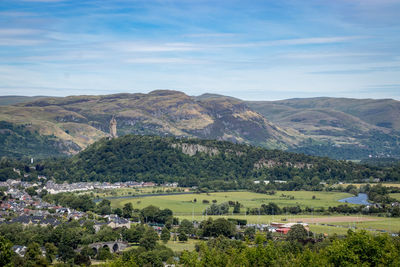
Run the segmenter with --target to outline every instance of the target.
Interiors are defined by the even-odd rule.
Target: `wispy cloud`
[[[127,63],[149,64],[202,64],[207,62],[203,60],[179,58],[155,57],[150,57],[146,58],[134,58],[123,60]]]
[[[219,46],[223,47],[251,47],[284,46],[308,45],[326,44],[343,43],[348,42],[362,38],[367,38],[362,36],[339,36],[335,37],[321,37],[303,38],[287,39],[275,40],[256,42],[249,43],[229,44],[225,44]]]
[[[386,54],[382,53],[367,53],[347,52],[340,52],[334,53],[330,52],[326,53],[321,53],[315,52],[317,53],[293,53],[280,55],[280,57],[284,58],[297,59],[309,59],[330,58],[339,58],[360,57],[365,57],[378,56],[382,56]]]
[[[308,38],[288,39],[243,43],[217,43],[213,44],[205,43],[156,43],[122,42],[115,43],[108,45],[112,48],[119,50],[130,52],[164,52],[187,51],[204,50],[222,48],[248,48],[257,47],[280,46],[312,45],[321,44],[342,43],[357,39],[366,38],[358,36],[349,36],[345,37],[322,37]]]
[[[36,87],[36,94],[43,88],[57,88],[61,84],[68,90],[75,88],[92,88],[91,93],[109,88],[127,90],[134,85],[137,90],[160,88],[191,88],[191,95],[204,88],[220,90],[246,96],[251,88],[255,99],[265,99],[270,88],[276,91],[276,98],[285,93],[289,97],[306,95],[310,92],[315,95],[329,92],[333,95],[340,90],[352,90],[373,84],[400,83],[399,59],[400,2],[396,0],[339,0],[322,3],[318,0],[302,1],[203,1],[120,0],[114,1],[92,0],[73,1],[67,0],[0,0],[0,86],[6,86],[10,89]],[[59,94],[69,94],[60,90]]]
[[[42,32],[42,31],[35,29],[30,29],[12,28],[0,28],[0,36],[4,36],[19,35],[32,35],[37,34]]]
[[[5,17],[20,17],[33,16],[37,16],[38,14],[31,12],[14,11],[0,11],[0,16]]]
[[[0,46],[35,46],[44,43],[44,40],[33,39],[15,38],[4,38],[0,37]]]
[[[61,2],[67,1],[65,0],[19,0],[22,2],[31,2],[46,3]]]
[[[238,35],[239,34],[229,33],[194,33],[192,34],[186,34],[182,36],[186,37],[201,38],[206,38],[213,37],[211,38],[228,37],[233,37]]]
[[[110,48],[122,51],[131,52],[166,52],[187,51],[191,51],[200,49],[200,47],[190,43],[163,43],[157,44],[147,43],[125,42],[120,42],[116,43],[110,44]]]
[[[332,70],[318,71],[310,72],[310,74],[329,75],[345,75],[364,74],[378,72],[400,72],[400,66],[383,66],[379,67],[360,68],[346,69],[340,69]]]

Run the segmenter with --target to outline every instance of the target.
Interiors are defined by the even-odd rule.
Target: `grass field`
[[[355,224],[357,228],[358,229],[362,229],[369,230],[374,229],[379,230],[383,230],[394,233],[399,233],[400,231],[400,218],[372,217],[370,218],[376,218],[376,220],[374,221],[367,221],[359,222]],[[339,222],[337,223],[333,223],[331,224],[345,226],[349,225],[349,223],[343,222]]]
[[[347,233],[348,229],[346,228],[338,227],[334,227],[322,225],[310,225],[310,231],[317,234],[326,234],[329,236],[335,234],[340,235],[344,235]]]
[[[327,216],[320,215],[316,216],[312,215],[263,215],[259,216],[255,215],[238,215],[216,216],[178,216],[180,220],[184,219],[201,221],[210,217],[214,219],[221,218],[226,218],[246,219],[248,223],[255,224],[268,224],[271,222],[307,222],[310,226],[310,230],[316,233],[325,233],[329,235],[334,233],[343,234],[347,232],[348,228],[356,227],[359,230],[363,229],[371,231],[380,230],[384,230],[393,233],[398,233],[400,230],[400,218],[393,218],[355,215],[347,216],[343,215]]]
[[[388,195],[390,195],[390,197],[392,197],[400,201],[400,193],[393,193]]]
[[[167,244],[165,244],[161,241],[159,241],[160,243],[171,249],[175,252],[181,252],[185,250],[192,251],[195,249],[195,244],[202,241],[192,239],[188,239],[188,241],[184,242],[170,240]]]
[[[182,219],[201,221],[209,217],[218,218],[229,218],[246,219],[248,223],[263,224],[268,224],[271,222],[294,222],[301,221],[310,223],[310,230],[316,233],[325,233],[329,235],[334,233],[341,234],[345,234],[349,227],[357,227],[357,229],[374,230],[382,230],[396,233],[400,231],[400,218],[394,218],[378,217],[354,215],[350,216],[338,215],[327,216],[319,215],[291,215],[287,214],[279,215],[245,215],[244,213],[247,208],[258,207],[262,204],[267,204],[272,201],[281,207],[286,206],[294,206],[298,205],[303,208],[307,206],[316,208],[334,206],[341,204],[338,200],[352,195],[347,193],[327,192],[289,191],[278,191],[274,196],[244,191],[236,191],[234,192],[223,192],[211,193],[157,196],[117,199],[111,199],[112,208],[120,207],[121,209],[125,203],[131,202],[135,208],[143,208],[149,205],[153,205],[163,208],[168,208],[172,210],[176,216]],[[239,201],[242,205],[241,214],[237,215],[207,216],[203,215],[203,211],[212,203],[212,200],[216,200],[217,204],[229,201]],[[175,241],[175,245],[184,247],[184,244]],[[392,196],[400,199],[400,194],[392,194]],[[210,204],[203,204],[202,200],[208,200]],[[316,199],[312,199],[314,195]]]
[[[94,190],[93,193],[96,198],[110,197],[127,196],[134,196],[143,194],[160,193],[166,193],[174,191],[172,190],[179,191],[183,191],[188,188],[182,188],[176,187],[178,188],[164,187],[158,186],[156,187],[152,187],[130,188],[120,188],[116,189]],[[82,192],[82,194],[88,193],[86,192]]]
[[[347,193],[327,192],[290,191],[279,191],[274,195],[269,195],[243,191],[236,191],[234,192],[224,192],[195,194],[175,195],[157,196],[133,198],[111,199],[111,204],[113,208],[122,207],[127,203],[131,202],[135,208],[143,208],[149,205],[154,205],[163,208],[170,208],[176,215],[193,214],[202,214],[204,210],[215,200],[219,203],[231,201],[239,201],[242,205],[242,213],[248,208],[259,207],[263,204],[267,204],[272,201],[280,206],[299,206],[303,208],[307,207],[312,207],[316,208],[321,207],[337,206],[339,204],[338,200],[344,198],[353,196]],[[202,200],[208,200],[210,204],[204,204]],[[314,195],[316,199],[312,199]]]

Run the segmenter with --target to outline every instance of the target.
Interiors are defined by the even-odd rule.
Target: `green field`
[[[310,225],[310,231],[317,234],[326,234],[330,236],[331,235],[335,234],[339,235],[343,235],[347,234],[348,230],[348,228],[336,227],[327,226],[323,225]]]
[[[380,230],[384,230],[393,233],[399,233],[400,231],[400,218],[396,218],[376,217],[372,217],[368,216],[368,218],[374,218],[377,220],[375,221],[368,221],[358,222],[355,224],[357,228],[358,229],[371,230],[375,229]],[[350,224],[348,223],[343,223],[337,222],[339,223],[333,223],[331,224],[346,226]]]
[[[192,239],[188,239],[188,241],[184,242],[170,240],[167,244],[165,244],[161,241],[158,242],[161,244],[162,244],[171,249],[175,252],[181,252],[185,250],[192,251],[195,249],[195,244],[202,241]]]
[[[298,205],[303,208],[308,206],[313,208],[335,206],[342,204],[338,200],[352,195],[347,193],[327,192],[291,191],[279,191],[274,195],[269,195],[256,193],[245,191],[236,191],[234,192],[225,192],[177,195],[156,196],[118,199],[111,199],[111,204],[113,208],[119,207],[122,208],[124,204],[131,202],[135,208],[143,208],[150,205],[171,209],[178,218],[191,220],[201,221],[209,217],[216,218],[229,218],[246,219],[248,223],[263,224],[268,224],[271,222],[291,222],[302,221],[302,219],[329,218],[335,217],[336,219],[330,222],[320,223],[310,223],[310,230],[316,233],[324,233],[330,235],[334,233],[341,234],[345,234],[349,228],[353,228],[369,230],[383,230],[396,233],[400,231],[400,218],[391,218],[353,215],[353,217],[374,219],[372,221],[363,221],[354,223],[349,216],[341,215],[336,215],[326,216],[318,214],[292,215],[288,214],[276,215],[245,215],[246,208],[260,207],[261,204],[267,204],[272,201],[281,207],[286,206],[294,206]],[[217,204],[229,201],[239,201],[242,205],[241,214],[235,215],[207,216],[203,215],[203,211],[212,203],[215,199]],[[184,247],[186,245],[175,241],[175,245]],[[210,204],[203,204],[202,200],[208,200]],[[400,198],[400,194],[391,194],[394,197]],[[312,199],[314,195],[316,199]],[[334,225],[329,226],[325,224]]]
[[[108,189],[103,189],[105,190],[99,189],[91,190],[96,198],[112,197],[127,196],[135,196],[143,194],[149,194],[156,193],[154,194],[166,193],[164,194],[175,192],[182,192],[189,189],[181,187],[174,188],[168,187],[157,186],[155,187],[137,187],[139,188],[133,187],[128,188]],[[88,193],[84,191],[77,194],[86,194]]]
[[[180,220],[187,219],[190,221],[201,221],[210,218],[216,219],[219,218],[226,218],[243,219],[247,220],[248,223],[253,224],[268,224],[271,222],[280,222],[301,221],[298,219],[307,218],[324,217],[324,216],[302,215],[288,215],[282,214],[284,215],[259,215],[261,216],[255,215],[215,215],[211,216],[199,215],[183,215],[177,216]]]
[[[398,200],[399,202],[400,200],[400,193],[393,193],[388,195],[390,195],[390,197],[392,197]]]
[[[163,208],[170,208],[176,215],[195,214],[199,215],[216,199],[217,204],[232,201],[239,201],[242,205],[242,214],[248,208],[259,207],[263,204],[267,204],[272,201],[280,206],[295,206],[299,205],[301,208],[310,207],[318,208],[322,207],[326,208],[330,206],[336,206],[340,204],[337,200],[351,196],[353,195],[347,193],[327,192],[292,191],[279,191],[274,195],[261,194],[245,191],[237,191],[233,192],[225,192],[193,194],[157,196],[133,198],[111,199],[111,204],[113,208],[121,208],[127,203],[131,202],[135,208],[143,208],[150,205],[154,205]],[[208,200],[210,204],[204,204],[202,200]],[[312,199],[314,195],[316,199]]]
[[[357,227],[357,230],[366,230],[370,231],[383,230],[393,233],[398,233],[400,230],[400,218],[395,218],[379,217],[355,215],[351,216],[339,215],[326,216],[320,215],[263,215],[259,216],[255,215],[244,215],[210,216],[193,216],[187,215],[185,216],[178,216],[180,220],[184,219],[201,221],[210,217],[215,218],[227,218],[246,219],[248,223],[255,224],[268,224],[272,222],[304,222],[304,219],[320,219],[326,218],[330,219],[335,218],[336,222],[313,223],[309,223],[310,229],[312,232],[319,233],[324,233],[330,235],[334,233],[339,234],[345,234],[349,228]],[[359,221],[364,218],[373,219],[374,221],[345,222],[341,222],[341,217],[344,221],[350,217],[358,217]],[[335,226],[329,226],[326,224],[333,225]]]

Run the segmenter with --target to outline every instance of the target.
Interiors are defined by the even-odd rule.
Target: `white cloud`
[[[259,42],[232,44],[219,45],[219,47],[239,47],[237,48],[244,47],[252,47],[275,46],[282,46],[303,45],[326,44],[341,43],[359,39],[367,37],[357,36],[339,36],[337,37],[321,37],[305,38],[287,39],[275,40]]]
[[[1,11],[0,14],[0,16],[7,17],[19,17],[33,16],[37,16],[37,14],[35,13],[29,12],[13,11]]]
[[[125,62],[128,63],[134,63],[153,64],[201,64],[206,63],[206,61],[200,60],[191,59],[179,58],[169,58],[157,57],[151,58],[136,58],[126,59]]]
[[[237,36],[237,34],[231,33],[197,33],[193,34],[186,34],[182,36],[187,37],[202,38],[215,37],[232,37]]]
[[[308,59],[329,58],[339,58],[358,57],[364,57],[377,56],[381,56],[385,54],[379,53],[356,53],[348,52],[350,53],[343,52],[339,52],[337,53],[293,53],[280,55],[280,57],[284,58],[297,59]]]
[[[165,52],[186,51],[190,51],[197,50],[200,48],[190,43],[169,43],[157,44],[129,42],[117,42],[119,43],[114,43],[110,45],[110,47],[116,50],[128,52]]]
[[[364,38],[366,37],[354,36],[347,36],[343,37],[325,37],[305,38],[289,39],[265,41],[260,42],[242,43],[220,43],[215,44],[193,43],[159,43],[159,44],[139,42],[120,42],[109,44],[110,47],[116,50],[128,52],[179,52],[225,48],[248,48],[255,47],[278,46],[310,45],[315,44],[322,44],[339,43],[348,42],[357,39]]]
[[[0,28],[0,36],[8,36],[25,35],[31,35],[41,33],[41,31],[39,30],[33,29],[15,28]]]
[[[37,2],[48,3],[63,2],[66,0],[21,0],[19,1],[26,2]]]
[[[0,46],[33,46],[41,44],[44,42],[43,40],[31,39],[11,38],[1,38],[0,36]]]

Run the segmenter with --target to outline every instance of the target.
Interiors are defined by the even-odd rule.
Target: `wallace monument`
[[[115,118],[115,117],[114,115],[110,121],[109,129],[110,131],[110,137],[112,138],[116,138],[117,136],[117,122]]]

